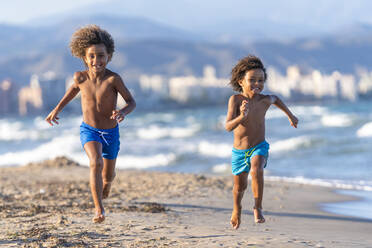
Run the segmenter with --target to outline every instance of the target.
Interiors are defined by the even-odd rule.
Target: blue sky
[[[61,13],[84,6],[107,1],[107,0],[47,0],[5,0],[0,2],[0,22],[4,23],[21,24],[27,21],[32,19],[50,15],[57,14]]]
[[[0,23],[25,24],[33,23],[28,21],[45,17],[50,19],[42,19],[41,23],[47,22],[59,14],[64,17],[66,13],[70,13],[74,16],[85,14],[94,14],[101,13],[123,16],[132,16],[143,17],[186,30],[203,32],[224,30],[254,28],[267,30],[271,27],[275,28],[272,32],[276,29],[276,24],[287,30],[297,30],[294,32],[325,33],[337,30],[342,30],[346,27],[356,23],[363,23],[372,24],[372,16],[370,12],[372,8],[372,1],[366,0],[291,0],[187,0],[67,0],[6,0],[0,2]]]

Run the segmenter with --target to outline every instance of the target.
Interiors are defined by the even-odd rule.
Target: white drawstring
[[[104,140],[107,145],[109,145],[109,144],[106,139],[105,140],[104,134],[109,134],[109,133],[102,131],[98,131],[100,135],[100,137]]]

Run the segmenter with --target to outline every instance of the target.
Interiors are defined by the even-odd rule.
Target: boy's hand
[[[244,100],[243,100],[240,107],[240,115],[243,115],[243,118],[247,117],[249,112],[248,103],[248,101]]]
[[[58,112],[58,110],[57,112],[54,108],[54,110],[50,112],[50,113],[45,119],[52,127],[53,125],[53,121],[55,124],[59,124],[60,123],[56,120],[59,120],[59,117],[57,116]]]
[[[117,110],[113,110],[110,119],[116,120],[119,123],[124,120],[125,116],[121,111]]]
[[[292,115],[289,117],[289,119],[291,126],[292,126],[296,128],[297,128],[298,120],[296,116]]]

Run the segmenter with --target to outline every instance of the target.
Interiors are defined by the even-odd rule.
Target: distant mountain
[[[114,39],[127,40],[147,39],[178,40],[191,40],[200,39],[199,35],[188,31],[186,31],[152,21],[145,18],[131,17],[123,17],[112,15],[93,15],[87,16],[63,19],[53,27],[58,30],[57,37],[64,39],[69,38],[74,31],[80,27],[90,24],[96,24],[109,31],[113,35]]]
[[[175,28],[142,18],[122,17],[103,15],[92,15],[83,17],[62,19],[56,22],[52,25],[30,26],[13,26],[4,24],[0,24],[0,37],[7,37],[0,40],[0,51],[2,54],[2,59],[12,56],[19,55],[21,56],[38,53],[49,52],[52,50],[66,46],[69,43],[72,33],[80,27],[90,24],[96,24],[109,31],[113,36],[115,40],[159,39],[164,40],[202,40],[201,36],[193,33]],[[49,18],[43,23],[48,23]]]
[[[126,79],[135,82],[140,74],[160,74],[169,76],[190,75],[201,75],[204,66],[208,64],[213,65],[217,70],[218,76],[228,77],[231,69],[238,59],[248,54],[252,53],[261,57],[267,66],[273,66],[285,73],[287,66],[297,65],[306,70],[317,69],[328,74],[335,70],[345,73],[354,73],[358,67],[372,68],[372,61],[370,57],[372,50],[372,26],[360,23],[349,26],[330,35],[326,36],[297,39],[286,41],[261,41],[241,43],[217,43],[209,37],[178,29],[140,18],[126,18],[111,16],[93,16],[89,17],[71,18],[60,21],[56,24],[39,27],[24,27],[4,25],[0,25],[0,35],[7,38],[0,40],[0,82],[5,78],[11,78],[19,84],[27,84],[31,73],[42,73],[51,70],[62,76],[72,75],[74,71],[84,69],[82,64],[78,59],[71,57],[68,45],[71,35],[78,27],[91,23],[99,24],[113,34],[116,44],[116,50],[110,68],[125,75]]]
[[[155,1],[141,0],[108,0],[101,3],[96,3],[76,9],[76,13],[92,13],[125,16],[141,17],[188,31],[207,35],[213,41],[244,43],[248,41],[271,40],[284,40],[325,35],[333,31],[361,21],[372,23],[372,17],[370,13],[372,6],[372,1],[364,0],[356,0],[352,1],[344,0],[314,0],[310,1],[276,0],[255,1],[239,0],[222,1],[208,0],[159,0]]]

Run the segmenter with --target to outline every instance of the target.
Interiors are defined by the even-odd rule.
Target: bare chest
[[[114,88],[111,84],[103,82],[101,83],[86,82],[85,84],[81,86],[81,88],[82,100],[88,101],[101,102],[108,101],[111,99],[115,100],[114,99],[116,95],[116,92]]]
[[[257,120],[255,121],[260,122],[264,120],[265,116],[269,106],[261,101],[259,102],[249,101],[246,106],[247,107],[248,117],[249,117],[248,119],[252,121]],[[240,115],[240,107],[238,110],[238,111]]]

